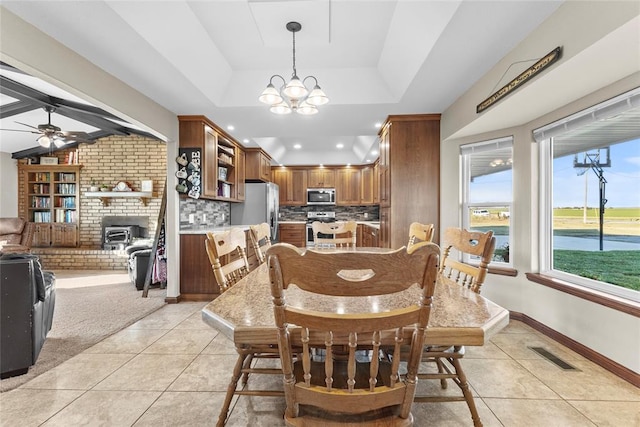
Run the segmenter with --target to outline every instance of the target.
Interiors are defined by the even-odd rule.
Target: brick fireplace
[[[103,219],[108,218],[116,225],[136,225],[143,236],[154,238],[163,189],[166,177],[166,144],[160,141],[138,136],[112,136],[100,139],[94,144],[81,144],[78,148],[79,161],[83,166],[80,173],[80,201],[79,248],[33,248],[33,252],[40,255],[44,268],[53,270],[58,269],[90,269],[119,270],[126,269],[126,253],[122,250],[103,250],[102,246],[104,238]],[[126,181],[134,191],[140,191],[141,180],[153,180],[153,195],[145,206],[138,198],[113,198],[104,206],[100,198],[92,198],[83,196],[92,184],[105,184],[112,188],[120,181]],[[52,154],[58,157],[63,163],[67,150],[62,150]]]

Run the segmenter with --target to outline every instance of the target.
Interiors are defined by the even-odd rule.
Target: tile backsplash
[[[195,228],[210,228],[230,225],[230,203],[206,200],[202,199],[180,198],[180,230],[187,230]],[[193,215],[193,222],[190,222],[191,215]]]
[[[180,230],[190,230],[196,228],[208,228],[230,226],[230,203],[206,200],[202,199],[180,198]],[[379,221],[379,206],[280,206],[279,211],[279,219],[282,221],[307,221],[307,212],[328,211],[336,212],[336,220]],[[193,222],[190,222],[190,215],[193,215]]]
[[[280,206],[279,212],[280,214],[279,219],[283,221],[307,221],[307,212],[336,212],[336,220],[341,221],[351,220],[366,221],[379,221],[379,206],[366,206]]]

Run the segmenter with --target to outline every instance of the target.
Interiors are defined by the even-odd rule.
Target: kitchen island
[[[180,230],[180,246],[181,250],[180,261],[180,300],[197,301],[210,301],[216,298],[220,293],[205,247],[206,232],[224,232],[236,227],[248,232],[250,225],[227,225],[213,227],[196,227]],[[251,247],[249,237],[247,233],[247,256],[251,270],[257,266],[257,259]]]

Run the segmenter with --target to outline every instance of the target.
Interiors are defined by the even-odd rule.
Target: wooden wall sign
[[[559,46],[538,61],[496,92],[480,103],[477,107],[476,113],[480,113],[504,97],[512,92],[549,66],[558,60],[561,56],[562,48]]]

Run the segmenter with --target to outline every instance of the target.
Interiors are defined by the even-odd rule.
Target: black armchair
[[[55,277],[52,272],[43,271],[37,256],[28,254],[7,254],[0,259],[0,378],[6,378],[23,374],[28,371],[29,367],[35,364],[52,324],[55,305]]]

